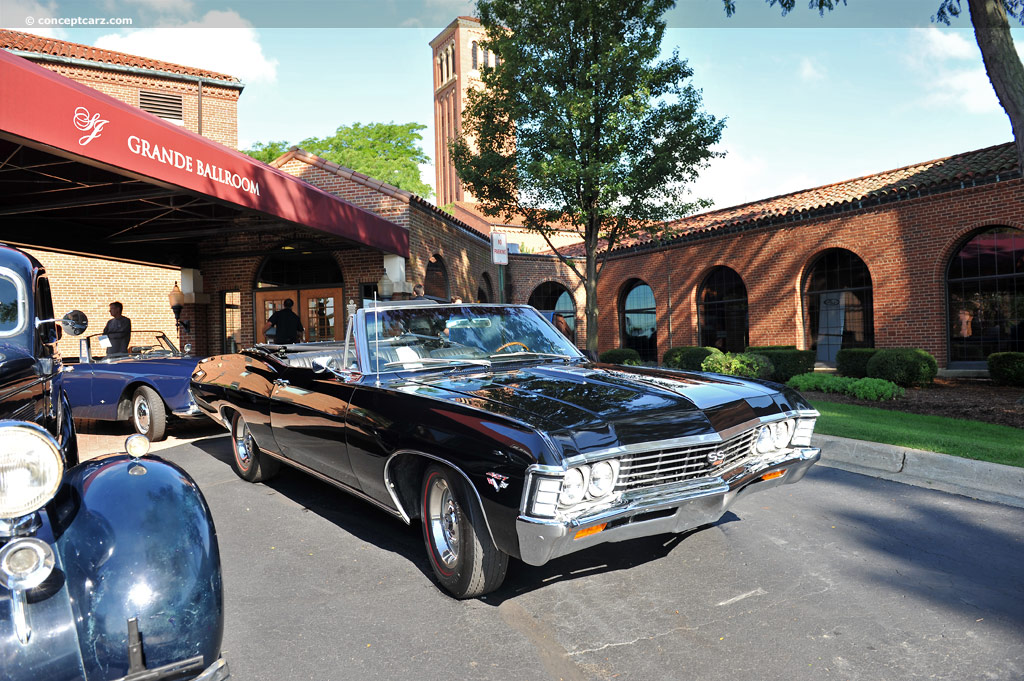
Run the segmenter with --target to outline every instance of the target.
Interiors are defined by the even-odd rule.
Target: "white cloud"
[[[961,108],[971,113],[984,114],[1001,111],[1000,105],[984,68],[944,70],[940,73],[936,73],[928,86],[930,93],[924,102],[933,107],[942,107],[949,106]]]
[[[809,57],[803,57],[800,62],[799,73],[801,80],[808,82],[813,82],[823,80],[826,76],[824,69],[816,64]]]
[[[713,199],[715,209],[724,208],[804,189],[821,183],[805,172],[792,172],[787,168],[780,168],[776,162],[768,162],[762,157],[750,154],[736,147],[718,147],[715,151],[726,151],[725,157],[713,159],[690,189],[693,197]]]
[[[56,39],[66,39],[66,32],[58,27],[40,26],[39,18],[50,18],[58,16],[56,2],[37,2],[33,0],[0,0],[0,27],[8,29]]]
[[[119,51],[224,73],[239,77],[244,83],[268,83],[276,81],[278,61],[264,55],[258,34],[250,23],[233,10],[207,12],[200,20],[177,24],[172,28],[150,28],[101,36],[95,43],[96,47]]]
[[[913,31],[916,53],[915,57],[922,60],[955,60],[974,59],[980,57],[980,52],[976,43],[971,40],[962,32],[954,32],[948,29],[944,30],[933,26],[925,29],[917,29]]]

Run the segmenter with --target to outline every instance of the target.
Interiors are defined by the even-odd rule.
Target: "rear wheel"
[[[421,498],[421,509],[424,539],[434,573],[441,585],[454,596],[461,599],[476,597],[496,590],[504,582],[509,556],[494,545],[485,525],[482,512],[475,500],[465,493],[463,483],[447,468],[431,465],[424,474]]]
[[[163,401],[157,392],[148,386],[141,386],[135,392],[132,399],[132,411],[131,420],[136,432],[144,435],[151,441],[158,441],[164,439],[166,432],[166,411]]]
[[[231,433],[233,455],[232,460],[232,467],[238,476],[247,481],[255,483],[267,480],[275,476],[279,470],[280,464],[277,460],[261,452],[252,436],[247,424],[241,414],[235,413],[232,419]]]

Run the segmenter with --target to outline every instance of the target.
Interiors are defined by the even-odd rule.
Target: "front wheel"
[[[431,464],[424,474],[421,498],[421,508],[424,539],[434,573],[441,585],[458,599],[472,598],[494,591],[502,584],[507,570],[508,556],[494,545],[484,523],[482,511],[476,501],[465,494],[463,485],[449,469]]]
[[[155,390],[147,386],[141,386],[135,391],[132,401],[132,423],[136,431],[145,436],[151,441],[158,441],[164,439],[166,432],[166,410],[162,399]]]
[[[232,451],[233,449],[232,467],[238,476],[247,481],[255,483],[267,480],[275,476],[279,470],[280,464],[277,460],[261,452],[252,436],[247,424],[241,414],[236,412],[232,418],[231,433]]]

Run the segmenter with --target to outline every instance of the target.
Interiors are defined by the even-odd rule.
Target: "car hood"
[[[201,358],[193,356],[167,357],[156,357],[150,358],[127,356],[101,360],[97,363],[109,367],[118,367],[118,369],[128,370],[134,373],[154,373],[172,375],[190,376]]]
[[[754,422],[759,417],[811,407],[797,393],[783,386],[719,375],[611,365],[584,365],[543,364],[486,372],[461,373],[456,375],[415,377],[416,392],[520,420],[548,434],[565,456],[590,453],[612,447],[714,433],[729,435],[731,429]]]

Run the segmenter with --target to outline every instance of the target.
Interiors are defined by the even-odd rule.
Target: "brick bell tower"
[[[437,205],[442,207],[456,201],[476,202],[474,198],[462,185],[458,178],[448,150],[448,145],[461,131],[462,112],[466,101],[466,94],[470,88],[481,87],[480,73],[482,68],[495,65],[496,55],[483,50],[481,42],[485,40],[486,33],[477,19],[463,16],[456,19],[444,29],[429,43],[432,48],[434,95],[435,162]]]

